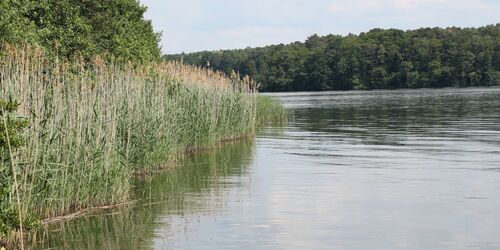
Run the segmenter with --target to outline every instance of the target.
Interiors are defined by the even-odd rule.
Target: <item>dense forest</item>
[[[492,86],[500,84],[500,23],[479,28],[425,28],[407,31],[392,29],[387,30],[375,29],[356,35],[351,34],[346,36],[330,35],[321,37],[317,35],[310,36],[305,42],[296,42],[286,45],[281,44],[259,48],[255,48],[171,55],[165,57],[174,60],[182,60],[187,63],[219,70],[230,74],[234,71],[247,75],[260,82],[262,91],[348,90],[355,89],[433,88],[444,87]]]
[[[78,53],[85,58],[90,58],[97,55],[136,61],[149,61],[159,59],[161,54],[159,46],[160,34],[154,32],[150,21],[143,19],[146,8],[136,0],[1,0],[0,5],[0,42],[6,42],[10,44],[37,44],[53,51],[60,56],[71,57]]]

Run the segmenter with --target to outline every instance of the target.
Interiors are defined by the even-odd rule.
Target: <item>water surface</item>
[[[255,142],[247,141],[226,145],[214,152],[189,157],[175,169],[146,181],[138,181],[134,197],[140,200],[136,205],[51,226],[46,233],[46,240],[39,248],[82,249],[500,249],[500,89],[480,88],[472,89],[412,90],[351,92],[291,93],[278,95],[295,117],[283,128],[269,128],[260,132]]]

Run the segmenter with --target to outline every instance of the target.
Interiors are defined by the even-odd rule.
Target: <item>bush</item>
[[[12,113],[16,110],[19,104],[12,100],[5,101],[0,99],[0,179],[2,180],[0,183],[0,237],[6,237],[10,231],[16,231],[20,229],[19,211],[12,201],[12,195],[14,191],[12,188],[14,184],[12,181],[14,172],[12,170],[13,159],[11,159],[12,153],[15,153],[15,150],[23,145],[24,141],[22,137],[22,132],[25,127],[27,127],[27,122],[25,119],[13,117]],[[23,224],[25,229],[30,230],[34,228],[39,223],[30,216],[23,219]]]

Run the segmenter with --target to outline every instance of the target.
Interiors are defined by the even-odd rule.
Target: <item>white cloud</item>
[[[346,13],[353,14],[360,13],[364,13],[376,11],[408,11],[423,10],[433,12],[444,7],[449,9],[451,11],[462,10],[471,12],[492,10],[491,8],[498,10],[498,4],[496,4],[482,0],[339,0],[331,3],[330,6],[330,11],[335,14]]]
[[[287,43],[299,40],[304,40],[313,33],[324,34],[332,33],[337,34],[357,33],[378,27],[386,28],[414,29],[419,27],[480,26],[499,22],[500,0],[286,0],[213,0],[209,1],[203,0],[141,0],[149,9],[146,15],[148,19],[152,19],[156,31],[163,31],[164,35],[162,42],[164,51],[170,53],[187,52],[203,50],[210,50],[252,47],[278,43]]]
[[[230,39],[235,39],[246,38],[254,36],[266,36],[287,35],[292,35],[301,31],[295,28],[278,28],[274,27],[254,26],[249,26],[247,27],[242,27],[238,28],[221,30],[216,32],[218,36]]]
[[[167,40],[169,45],[166,49],[166,53],[183,52],[189,52],[193,50],[183,49],[184,48],[196,47],[196,50],[208,50],[231,49],[244,48],[250,46],[265,46],[265,45],[281,43],[285,41],[291,41],[304,40],[309,32],[300,29],[283,27],[248,26],[244,27],[224,29],[219,29],[200,31],[196,33],[175,33],[169,35],[177,38],[174,40]]]

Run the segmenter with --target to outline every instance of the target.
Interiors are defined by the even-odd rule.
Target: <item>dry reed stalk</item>
[[[256,92],[257,85],[247,78],[240,79],[237,73],[228,78],[222,73],[174,62],[166,62],[143,65],[107,63],[99,58],[85,64],[80,57],[71,62],[47,57],[41,48],[27,46],[17,48],[6,45],[0,58],[0,98],[13,95],[20,104],[19,114],[29,119],[30,125],[25,134],[26,144],[16,156],[20,197],[23,213],[31,212],[45,218],[68,214],[86,208],[121,203],[128,199],[133,172],[176,159],[180,153],[190,148],[201,148],[212,145],[222,140],[255,132],[257,103]]]
[[[6,115],[6,111],[2,109],[2,117],[3,123],[5,130],[5,134],[7,142],[8,150],[10,158],[11,166],[12,170],[12,174],[14,182],[15,190],[17,201],[18,212],[19,222],[20,246],[21,250],[24,250],[24,246],[23,225],[23,221],[21,201],[20,196],[17,178],[17,173],[14,160],[15,159],[13,153],[12,146],[8,129],[8,127]]]

